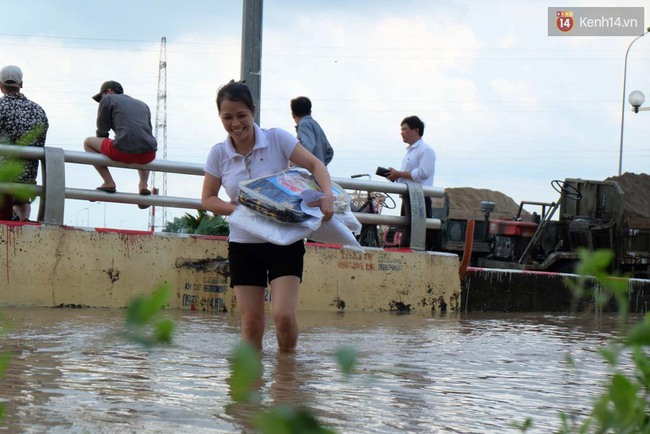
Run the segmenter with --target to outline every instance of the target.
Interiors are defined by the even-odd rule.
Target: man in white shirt
[[[407,151],[402,163],[401,170],[397,170],[391,167],[389,169],[387,178],[392,181],[408,183],[418,183],[424,186],[433,186],[436,156],[434,150],[422,140],[424,129],[424,123],[416,116],[408,116],[401,121],[401,134],[403,141],[408,144]],[[427,218],[431,218],[432,214],[430,197],[425,197],[425,206]],[[402,215],[404,215],[404,209],[402,209]]]

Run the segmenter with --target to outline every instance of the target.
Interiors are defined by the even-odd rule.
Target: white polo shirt
[[[250,164],[246,168],[246,157],[237,152],[229,135],[224,141],[213,146],[210,151],[204,167],[206,173],[221,179],[222,185],[232,202],[236,202],[239,194],[239,181],[257,178],[281,172],[289,167],[289,159],[297,144],[297,139],[292,134],[285,130],[277,128],[269,129],[262,129],[253,123],[255,134],[255,144],[251,153]],[[231,230],[230,239],[235,242],[257,243],[266,241],[252,236],[246,233],[235,233]]]

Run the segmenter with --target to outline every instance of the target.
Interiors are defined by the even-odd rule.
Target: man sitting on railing
[[[49,126],[47,117],[42,107],[36,103],[28,99],[20,91],[23,85],[23,74],[21,69],[14,65],[7,65],[0,70],[0,89],[4,96],[0,100],[0,143],[27,146],[44,147],[47,131]],[[29,220],[32,197],[15,197],[11,195],[2,195],[0,207],[0,219],[25,221]],[[24,160],[22,173],[14,180],[21,183],[35,184],[38,171],[38,160]]]
[[[107,81],[102,84],[100,92],[92,97],[99,105],[97,119],[97,137],[87,137],[84,142],[84,149],[88,152],[95,152],[104,154],[113,160],[129,164],[147,164],[155,159],[157,148],[157,142],[152,133],[151,116],[149,107],[143,102],[124,94],[121,84],[115,81]],[[107,166],[94,166],[105,182],[96,189],[110,193],[115,193],[117,187]],[[149,196],[152,192],[148,188],[149,170],[138,169],[139,177],[139,194]],[[109,139],[109,130],[114,130],[115,140]],[[148,208],[148,205],[137,205],[142,209]]]

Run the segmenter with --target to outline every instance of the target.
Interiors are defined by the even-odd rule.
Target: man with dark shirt
[[[48,119],[42,107],[29,99],[20,91],[23,86],[23,74],[21,69],[14,65],[7,65],[0,70],[0,90],[4,95],[0,100],[0,143],[23,146],[31,146],[44,147],[47,131],[49,127]],[[35,197],[29,197],[9,195],[3,195],[2,202],[0,206],[0,219],[25,221],[29,220],[31,209],[31,202]],[[21,160],[23,167],[22,172],[15,181],[20,183],[35,184],[38,171],[38,160]]]
[[[151,116],[149,107],[143,102],[124,94],[122,85],[115,81],[107,81],[102,84],[99,92],[91,98],[99,103],[97,118],[97,126],[96,137],[89,137],[84,140],[84,149],[88,152],[95,152],[104,154],[113,160],[129,164],[147,164],[155,159],[157,148],[157,142],[152,133]],[[97,190],[114,193],[117,187],[107,166],[94,166],[104,181]],[[138,169],[139,179],[139,192],[142,196],[151,194],[148,185],[149,170]],[[114,139],[109,139],[109,130],[114,132]],[[145,205],[138,205],[143,209],[149,207]]]

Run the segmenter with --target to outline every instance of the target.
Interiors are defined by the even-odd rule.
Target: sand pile
[[[625,193],[624,200],[625,215],[629,218],[635,218],[650,219],[650,175],[644,174],[636,174],[627,172],[622,175],[607,178],[606,181],[616,181]]]
[[[460,219],[483,219],[485,215],[481,212],[480,201],[490,201],[495,203],[495,209],[490,215],[491,219],[512,219],[517,213],[520,205],[511,198],[500,192],[487,189],[479,189],[468,187],[444,189],[449,199],[450,217]],[[628,219],[650,219],[650,175],[644,174],[625,173],[620,176],[609,177],[605,181],[616,181],[625,193],[625,214]],[[525,220],[530,219],[530,214],[524,210],[521,217]],[[442,207],[442,199],[438,199],[438,203],[434,202],[434,207]]]
[[[485,216],[481,211],[481,201],[490,201],[495,203],[495,207],[490,216],[491,219],[511,219],[516,216],[519,208],[519,204],[515,202],[512,198],[498,191],[486,189],[479,189],[468,187],[463,187],[459,188],[446,188],[445,190],[449,199],[450,218],[482,220]],[[529,217],[529,213],[524,210],[522,213],[523,218]]]

